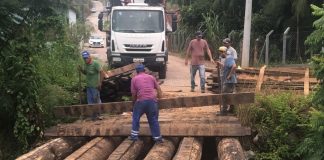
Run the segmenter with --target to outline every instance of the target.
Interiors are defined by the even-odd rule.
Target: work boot
[[[132,141],[136,141],[140,139],[139,138],[134,136],[129,136],[128,139]]]
[[[160,144],[163,143],[163,139],[161,138],[160,138],[156,140],[155,141],[156,144]]]
[[[201,93],[205,93],[205,89],[201,89]]]
[[[194,92],[194,88],[190,88],[192,89],[189,91]]]
[[[227,112],[233,114],[234,112],[234,105],[229,105]]]

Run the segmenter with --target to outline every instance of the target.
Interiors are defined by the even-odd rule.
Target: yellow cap
[[[220,46],[218,50],[222,52],[226,52],[227,48],[228,47],[222,46],[221,47]]]

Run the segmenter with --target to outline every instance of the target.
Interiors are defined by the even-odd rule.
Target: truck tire
[[[165,79],[166,77],[166,73],[167,67],[168,66],[164,65],[160,67],[159,74],[159,79]]]

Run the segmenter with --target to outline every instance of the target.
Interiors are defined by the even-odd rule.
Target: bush
[[[257,156],[258,159],[294,159],[298,156],[295,151],[302,138],[305,136],[305,128],[299,124],[306,124],[308,116],[308,111],[311,105],[311,98],[302,96],[297,96],[292,93],[280,93],[273,95],[258,95],[255,104],[251,106],[246,106],[238,108],[238,115],[245,123],[250,121],[250,125],[256,132],[258,139],[254,146],[258,153]]]

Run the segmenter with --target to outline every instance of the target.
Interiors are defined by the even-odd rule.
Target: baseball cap
[[[137,72],[145,71],[144,70],[145,66],[142,64],[138,64],[135,68]]]
[[[220,48],[219,46],[219,51],[224,52],[226,52],[227,48],[228,47],[222,46]]]
[[[231,42],[230,38],[225,38],[224,40],[223,38],[223,43],[227,43],[225,44],[230,43],[231,43]]]
[[[203,33],[201,31],[197,31],[196,34],[196,36],[202,37]]]
[[[82,58],[85,59],[89,58],[90,56],[89,52],[87,51],[83,51],[82,54]]]

